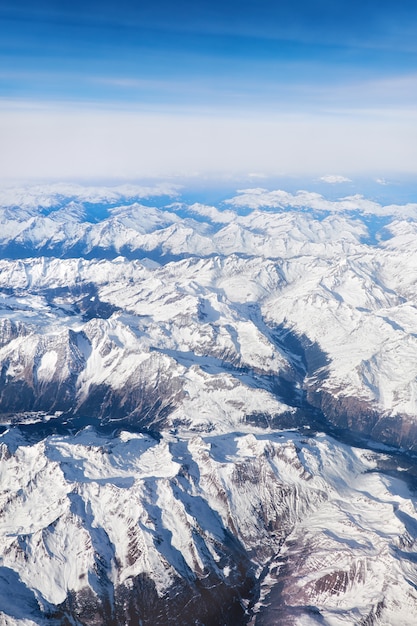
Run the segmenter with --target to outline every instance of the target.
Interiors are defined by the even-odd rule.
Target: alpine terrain
[[[206,193],[166,183],[96,186],[55,184],[2,187],[0,196],[0,626],[172,626],[308,626],[312,625],[411,626],[417,623],[417,203],[374,192],[359,195],[349,185],[304,191],[254,187]]]

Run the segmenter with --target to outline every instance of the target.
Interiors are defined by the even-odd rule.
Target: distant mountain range
[[[417,573],[414,556],[417,538],[416,487],[417,408],[417,203],[381,204],[357,194],[330,201],[317,193],[246,188],[214,205],[191,201],[175,185],[96,187],[63,184],[4,189],[0,194],[0,415],[3,431],[0,446],[0,624],[27,626],[35,624],[264,625],[414,624],[417,613]]]

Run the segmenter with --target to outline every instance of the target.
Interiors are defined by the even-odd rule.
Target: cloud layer
[[[202,2],[157,0],[150,2],[79,0],[64,4],[51,0],[5,0],[0,7],[1,72],[0,91],[1,172],[7,177],[128,177],[209,172],[310,173],[336,172],[345,177],[351,172],[415,172],[417,168],[416,59],[417,47],[417,5],[410,0],[360,2],[312,0]]]
[[[319,175],[326,171],[338,171],[348,175],[354,172],[417,172],[417,115],[413,114],[400,118],[389,116],[316,116],[307,114],[267,116],[259,118],[255,115],[172,114],[161,112],[154,114],[120,110],[96,110],[61,106],[46,109],[2,107],[0,121],[1,146],[0,167],[3,178],[87,178],[98,177],[123,178],[227,172],[257,172],[269,174],[290,173],[312,173]]]

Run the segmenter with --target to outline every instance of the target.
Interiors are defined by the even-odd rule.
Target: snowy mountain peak
[[[190,624],[243,626],[341,624],[412,626],[417,610],[417,580],[414,564],[417,525],[415,492],[417,431],[417,257],[413,252],[416,217],[414,204],[378,203],[360,193],[335,199],[314,192],[246,188],[222,202],[181,198],[179,189],[168,185],[101,187],[53,185],[2,191],[0,247],[0,622],[8,626],[130,624],[161,626]]]

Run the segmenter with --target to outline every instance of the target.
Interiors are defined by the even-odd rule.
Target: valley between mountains
[[[0,622],[3,626],[64,625],[282,625],[345,624],[405,626],[417,623],[417,496],[417,204],[380,203],[358,194],[329,199],[316,192],[245,188],[213,204],[188,199],[183,189],[173,185],[90,187],[66,183],[1,189],[0,198]]]

